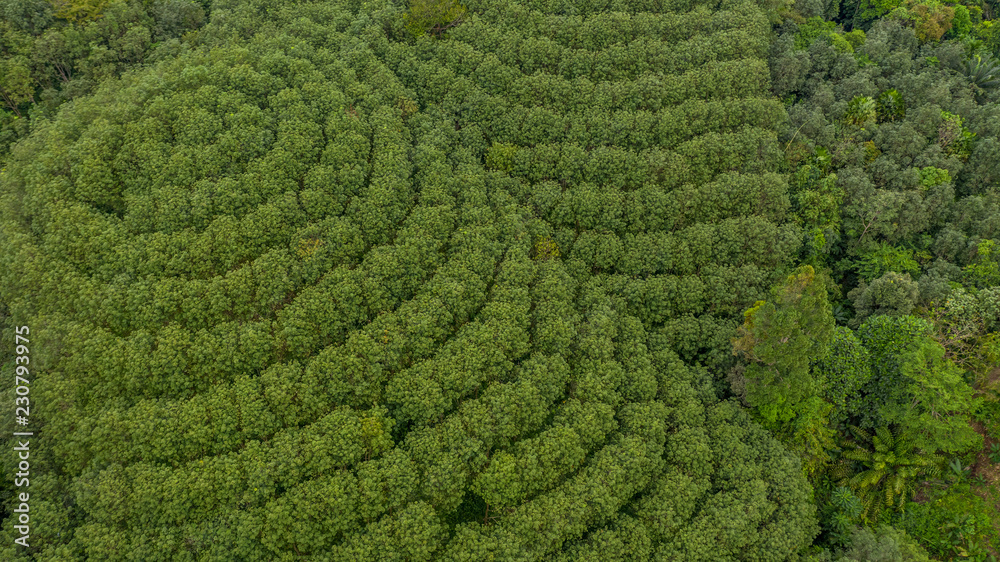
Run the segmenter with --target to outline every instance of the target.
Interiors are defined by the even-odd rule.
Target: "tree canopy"
[[[1000,125],[995,4],[881,1],[631,0],[303,0],[13,0],[0,7],[0,327],[4,369],[15,370],[15,326],[31,329],[31,547],[14,543],[18,487],[0,484],[0,558],[12,560],[867,560],[974,558],[996,552],[1000,507],[983,482],[989,445],[1000,442],[1000,245]],[[8,384],[0,395],[12,411],[19,394]],[[5,453],[0,462],[12,474],[20,459]]]
[[[783,178],[771,172],[780,156],[775,133],[785,111],[767,98],[766,13],[754,3],[579,5],[575,14],[541,3],[468,4],[460,25],[413,34],[398,3],[216,3],[198,38],[175,56],[104,81],[94,91],[42,120],[14,146],[3,174],[3,292],[11,316],[27,322],[40,342],[33,381],[47,446],[38,455],[38,520],[30,551],[36,559],[145,557],[160,559],[378,559],[705,558],[758,559],[791,556],[817,533],[815,513],[797,458],[716,391],[706,365],[731,364],[727,349],[735,315],[762,296],[799,250]],[[56,14],[79,23],[90,17],[79,11]]]

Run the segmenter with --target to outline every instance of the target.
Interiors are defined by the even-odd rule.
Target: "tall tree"
[[[733,342],[734,352],[746,361],[745,372],[735,380],[748,403],[768,422],[786,421],[794,417],[795,406],[822,391],[821,383],[814,375],[809,363],[824,358],[834,334],[834,320],[824,284],[811,266],[802,266],[781,285],[774,290],[772,301],[761,301],[744,313],[745,320]]]

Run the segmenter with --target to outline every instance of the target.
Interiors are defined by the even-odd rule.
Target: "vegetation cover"
[[[741,0],[429,0],[75,1],[15,0],[3,7],[0,146],[0,319],[7,372],[15,325],[31,326],[33,429],[30,548],[14,544],[15,487],[4,481],[0,553],[13,560],[919,560],[996,556],[1000,509],[988,449],[1000,440],[1000,248],[1000,116],[991,5],[788,3]],[[2,402],[12,412],[16,394],[8,385]],[[14,473],[17,457],[3,455],[4,472]]]

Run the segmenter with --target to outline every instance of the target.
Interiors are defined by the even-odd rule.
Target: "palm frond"
[[[893,450],[894,439],[892,434],[887,427],[880,427],[876,429],[876,435],[872,438],[872,442],[876,449],[882,451],[888,451]]]
[[[852,467],[852,463],[843,458],[830,467],[830,474],[833,479],[837,481],[845,480],[850,474]]]
[[[869,469],[857,474],[850,480],[857,488],[862,489],[873,487],[886,476],[886,472],[884,469],[880,470],[876,469]]]
[[[850,425],[849,427],[852,433],[858,438],[866,442],[872,442],[872,435],[864,430],[854,425]]]
[[[883,511],[883,506],[877,495],[873,493],[866,493],[861,499],[863,508],[862,513],[862,519],[866,520],[872,523],[877,523]]]
[[[886,486],[887,490],[889,490],[895,495],[901,494],[904,491],[906,480],[901,474],[897,474],[890,480],[889,485]]]
[[[925,468],[924,473],[930,478],[940,478],[942,474],[942,470],[939,462],[934,464],[929,465]]]
[[[907,455],[913,451],[913,445],[911,440],[905,436],[897,436],[894,444],[893,451],[899,456]]]
[[[870,461],[872,458],[872,452],[867,450],[858,448],[858,449],[849,450],[842,453],[842,457],[850,460],[854,460],[864,462]]]
[[[967,78],[975,85],[983,89],[990,89],[1000,86],[1000,62],[988,55],[985,59],[979,55],[968,60],[964,72]]]

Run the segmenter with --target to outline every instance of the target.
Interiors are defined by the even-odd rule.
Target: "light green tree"
[[[980,399],[975,397],[975,390],[965,380],[962,369],[945,357],[945,347],[926,336],[915,349],[902,357],[901,371],[911,382],[909,386],[912,399],[907,403],[892,405],[886,411],[886,420],[905,429],[913,444],[923,450],[953,454],[962,453],[982,446],[982,438],[970,425],[969,415],[978,409]]]
[[[823,358],[833,337],[835,324],[824,284],[811,266],[802,266],[774,291],[773,302],[760,301],[744,313],[745,320],[733,342],[734,353],[744,359],[747,363],[743,377],[743,394],[748,403],[767,421],[790,420],[794,415],[795,405],[819,393],[820,387],[810,368],[810,362]]]

